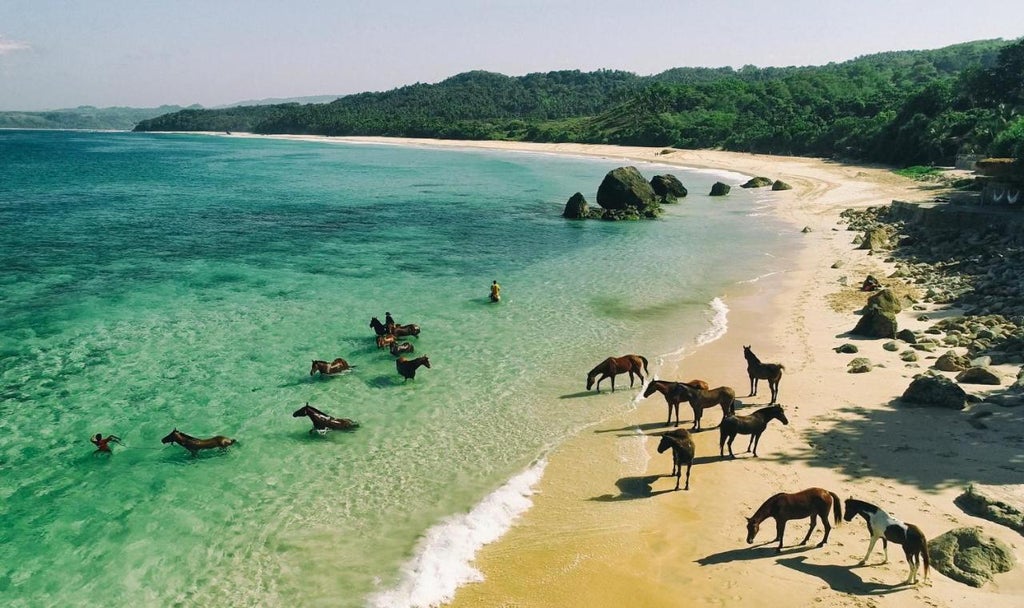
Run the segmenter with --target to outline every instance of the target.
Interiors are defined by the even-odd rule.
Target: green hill
[[[140,108],[118,107],[98,108],[90,106],[39,112],[7,111],[0,111],[0,128],[41,129],[84,129],[107,130],[131,130],[141,121],[165,114],[182,110],[181,106],[165,106],[153,108]]]

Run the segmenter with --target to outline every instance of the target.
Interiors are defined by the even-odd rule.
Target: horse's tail
[[[927,579],[930,567],[929,553],[928,551],[927,540],[920,528],[912,524],[907,524],[908,538],[912,538],[918,541],[918,545],[921,553],[924,569],[924,578]]]
[[[828,491],[829,495],[832,497],[833,507],[833,513],[836,526],[839,525],[842,519],[842,504],[838,495],[834,492]]]
[[[638,355],[639,359],[642,361],[644,373],[649,375],[648,366],[648,360],[646,357]]]

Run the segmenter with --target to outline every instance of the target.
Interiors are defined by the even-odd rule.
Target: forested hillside
[[[648,78],[621,71],[564,71],[513,77],[486,72],[466,72],[436,84],[416,84],[384,92],[349,95],[327,104],[288,104],[215,110],[188,110],[141,122],[136,130],[225,130],[332,135],[372,135],[466,139],[498,139],[710,148],[769,153],[851,158],[901,165],[951,163],[957,153],[1021,155],[1024,149],[1024,41],[995,40],[971,42],[935,50],[890,52],[814,67],[675,68]]]
[[[34,112],[16,111],[0,111],[0,128],[39,129],[85,129],[108,130],[130,130],[141,121],[169,113],[181,110],[181,106],[162,106],[154,108],[140,108],[118,107],[98,108],[90,106],[81,106],[76,108]]]

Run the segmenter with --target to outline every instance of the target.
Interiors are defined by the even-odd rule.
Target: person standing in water
[[[490,288],[490,298],[492,302],[496,302],[500,301],[500,294],[501,286],[494,279]]]

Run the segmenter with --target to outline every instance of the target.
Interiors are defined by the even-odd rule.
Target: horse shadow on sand
[[[703,566],[723,564],[739,561],[747,561],[777,556],[775,549],[778,541],[771,540],[713,554],[695,560],[695,562]],[[816,547],[805,545],[798,545],[782,549],[788,554],[805,552]]]
[[[650,498],[661,494],[672,493],[676,490],[670,489],[654,491],[651,484],[663,477],[676,477],[672,475],[647,475],[643,476],[625,477],[618,479],[615,484],[619,490],[619,495],[606,494],[588,499],[597,502],[615,502]]]
[[[864,580],[849,566],[807,563],[805,555],[778,559],[776,563],[802,573],[817,577],[826,583],[832,590],[842,593],[857,595],[882,595],[913,587],[904,583],[892,584],[883,584]]]

